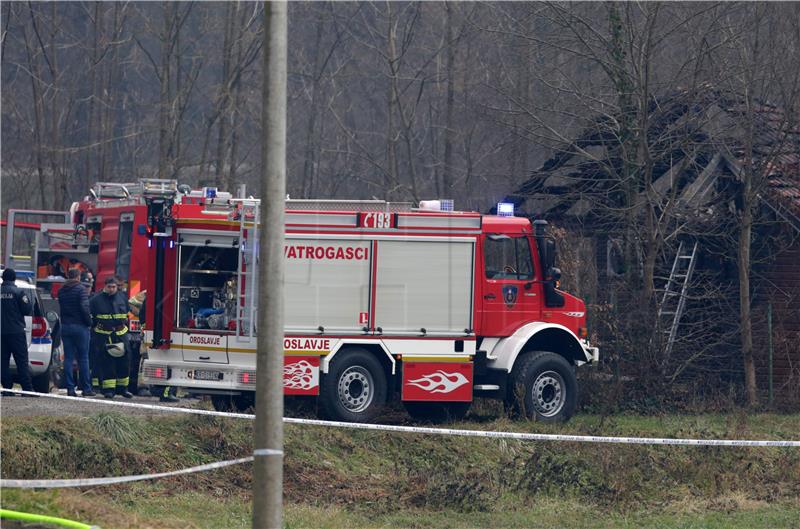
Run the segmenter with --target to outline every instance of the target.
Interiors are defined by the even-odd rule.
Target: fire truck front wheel
[[[331,363],[328,373],[322,376],[320,387],[320,409],[325,417],[332,420],[352,422],[367,422],[373,420],[382,410],[387,398],[387,387],[386,376],[380,362],[370,353],[362,349],[349,349],[338,353]]]
[[[552,352],[534,351],[519,358],[511,374],[511,393],[509,397],[512,410],[531,419],[544,422],[562,422],[568,420],[574,413],[577,403],[578,386],[574,370],[565,358]]]

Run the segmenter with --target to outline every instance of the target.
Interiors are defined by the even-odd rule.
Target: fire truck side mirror
[[[547,275],[547,279],[550,280],[556,281],[560,280],[562,274],[560,269],[556,267],[552,267],[548,270]]]
[[[547,275],[543,284],[544,289],[545,305],[547,307],[563,307],[565,303],[564,295],[557,290],[558,286],[558,282],[561,276],[561,272],[559,268],[552,267],[547,271]]]
[[[548,276],[550,269],[555,267],[556,255],[556,244],[553,238],[545,238],[545,257],[546,261],[544,269],[548,271]]]

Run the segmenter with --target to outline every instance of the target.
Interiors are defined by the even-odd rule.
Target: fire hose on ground
[[[16,520],[28,523],[35,523],[50,524],[70,529],[99,529],[99,527],[61,518],[51,516],[28,513],[4,509],[0,509],[0,519]]]

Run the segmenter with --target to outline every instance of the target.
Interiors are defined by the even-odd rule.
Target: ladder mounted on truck
[[[347,211],[370,212],[409,212],[413,210],[411,202],[389,202],[382,200],[350,200],[328,199],[292,199],[287,197],[285,204],[286,210],[307,211]]]
[[[664,333],[667,334],[667,343],[664,356],[670,356],[677,337],[677,333],[681,318],[685,308],[688,293],[688,289],[696,263],[699,242],[695,241],[690,251],[685,243],[681,241],[667,282],[658,312],[659,320]]]
[[[236,205],[239,218],[239,231],[238,242],[240,249],[240,254],[237,273],[239,281],[237,287],[238,296],[236,318],[236,329],[240,342],[252,342],[254,338],[255,325],[258,312],[256,299],[257,295],[258,269],[256,265],[258,257],[259,239],[260,199],[231,199],[231,203]],[[248,237],[244,236],[249,229]]]

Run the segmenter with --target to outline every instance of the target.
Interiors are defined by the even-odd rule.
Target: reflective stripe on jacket
[[[94,331],[100,334],[109,335],[113,334],[119,336],[125,335],[128,331],[128,313],[129,309],[126,295],[120,291],[111,296],[104,292],[100,292],[91,298],[90,305],[91,314],[94,321]]]

